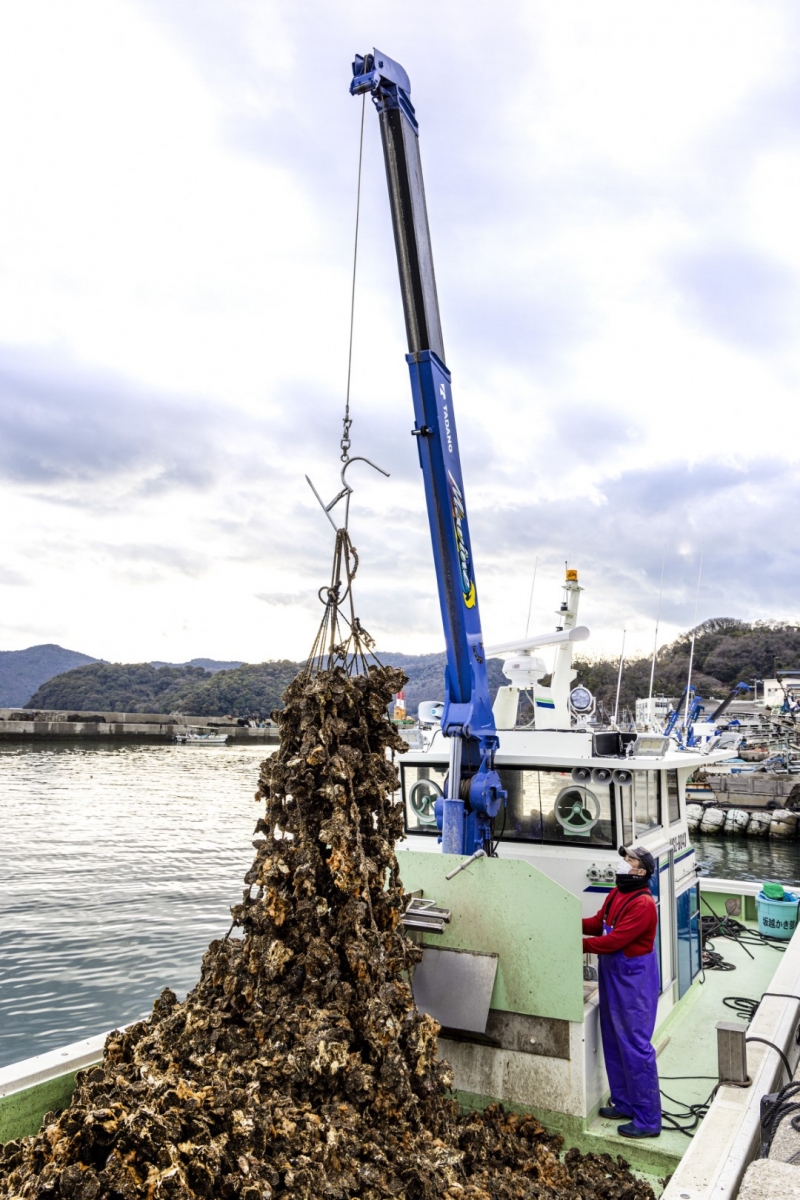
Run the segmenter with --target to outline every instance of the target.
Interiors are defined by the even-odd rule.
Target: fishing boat
[[[483,762],[468,761],[478,739],[465,723],[447,739],[431,724],[420,745],[399,756],[405,836],[397,851],[408,899],[401,921],[424,952],[411,980],[418,1006],[441,1022],[440,1051],[452,1064],[458,1098],[466,1108],[496,1102],[530,1113],[584,1152],[622,1155],[669,1200],[734,1200],[761,1142],[761,1103],[794,1073],[800,1054],[800,939],[774,941],[755,928],[761,913],[758,884],[706,879],[700,883],[687,827],[685,785],[689,774],[726,756],[710,744],[687,749],[658,734],[592,726],[593,697],[575,684],[572,650],[589,632],[578,625],[578,572],[569,570],[554,632],[485,649],[503,655],[506,678],[483,729]],[[418,448],[428,487],[443,486],[447,497],[432,518],[435,554],[448,552],[448,570],[440,573],[447,637],[458,641],[456,657],[466,684],[484,660],[456,436],[436,303],[410,85],[401,66],[377,51],[354,62],[353,94],[380,90],[382,131],[391,142],[387,156],[401,276],[413,278],[403,300],[420,306],[407,323]],[[608,1093],[599,1028],[597,966],[582,953],[581,917],[594,912],[615,883],[619,846],[644,845],[658,864],[650,885],[658,911],[659,1008],[655,1038],[660,1074],[676,1113],[660,1137],[631,1141],[598,1115]],[[103,1035],[0,1070],[0,1139],[35,1132],[45,1112],[69,1103],[77,1070],[101,1059]],[[439,837],[468,827],[473,852],[442,853]],[[457,695],[450,708],[480,720],[484,693],[473,685],[471,702]],[[748,1023],[735,1028],[725,999],[749,998]],[[533,651],[554,647],[556,660],[549,686],[544,663]],[[460,815],[462,781],[477,803]],[[491,792],[498,819],[484,839]],[[714,951],[704,939],[704,914],[712,922]],[[735,985],[728,971],[711,969],[724,964],[736,968]],[[400,254],[407,234],[415,253]],[[450,820],[442,822],[440,805],[449,805]],[[415,203],[420,217],[415,227],[409,215]],[[522,697],[527,697],[529,715],[520,715]],[[788,1188],[760,1195],[788,1196]]]
[[[658,866],[650,886],[659,912],[658,951],[661,990],[655,1038],[660,1073],[683,1081],[664,1085],[686,1108],[707,1098],[718,1075],[716,1024],[732,1016],[723,999],[731,991],[757,1000],[770,988],[800,995],[800,943],[783,956],[755,934],[756,947],[725,942],[724,956],[737,969],[735,990],[728,974],[704,970],[703,916],[730,918],[755,931],[758,885],[700,878],[686,823],[686,779],[725,757],[727,750],[682,749],[672,739],[591,726],[592,698],[584,688],[574,688],[573,647],[589,634],[577,624],[580,589],[576,572],[568,571],[557,632],[487,650],[506,654],[504,673],[510,684],[499,691],[493,707],[500,740],[495,762],[508,797],[491,855],[466,860],[440,852],[436,807],[447,791],[448,747],[438,728],[431,725],[424,745],[399,756],[407,839],[398,848],[402,879],[414,899],[404,921],[425,952],[414,979],[416,1001],[442,1024],[441,1053],[452,1065],[461,1102],[479,1107],[495,1100],[531,1112],[583,1151],[621,1153],[652,1179],[692,1175],[691,1198],[733,1196],[753,1150],[752,1104],[782,1081],[782,1053],[795,1065],[794,1033],[800,1018],[800,999],[767,999],[760,1005],[749,1036],[769,1036],[779,1050],[748,1044],[748,1068],[753,1084],[745,1105],[740,1090],[732,1103],[745,1109],[726,1118],[721,1141],[717,1108],[735,1089],[720,1088],[695,1142],[716,1191],[697,1189],[695,1157],[684,1131],[667,1127],[658,1139],[633,1144],[596,1115],[608,1095],[599,1030],[596,962],[581,950],[581,917],[594,914],[614,884],[619,846],[642,845],[651,852]],[[533,652],[548,645],[556,650],[550,687],[540,684],[547,668]],[[524,724],[519,719],[522,693],[530,698]],[[710,1147],[703,1127],[716,1128]],[[682,1196],[671,1184],[665,1196]]]
[[[202,733],[192,730],[185,730],[175,735],[175,742],[182,745],[219,745],[226,744],[228,739],[228,735],[224,733],[211,733],[213,732]]]
[[[425,953],[412,981],[418,1005],[441,1022],[440,1052],[452,1065],[461,1104],[478,1108],[494,1101],[530,1113],[582,1152],[622,1154],[653,1186],[667,1200],[733,1200],[761,1141],[761,1099],[777,1091],[797,1066],[800,998],[800,938],[776,942],[758,934],[758,883],[699,878],[686,823],[685,778],[720,753],[680,750],[672,740],[591,725],[592,697],[574,686],[573,647],[589,634],[577,624],[580,589],[575,571],[568,572],[557,632],[502,648],[509,685],[499,690],[494,707],[501,740],[496,762],[508,796],[507,812],[496,831],[495,855],[467,858],[440,853],[435,807],[445,785],[449,754],[436,722],[436,702],[421,706],[420,744],[399,757],[406,837],[396,848],[409,901],[403,924]],[[595,913],[612,887],[619,864],[618,845],[645,845],[659,864],[651,885],[659,913],[658,950],[661,990],[654,1043],[668,1113],[661,1137],[631,1143],[597,1113],[608,1095],[599,1025],[596,962],[581,952],[581,916]],[[36,1131],[45,1113],[68,1104],[78,1071],[100,1060],[106,1033],[0,1069],[0,1142]],[[733,996],[750,998],[749,1023],[730,1035],[743,1057],[748,1085],[721,1083],[719,1026],[736,1015],[724,1001]],[[557,656],[549,688],[541,685],[545,665],[532,651],[552,645]],[[536,705],[520,719],[521,697],[527,693]],[[735,968],[735,973],[712,969],[716,961]]]

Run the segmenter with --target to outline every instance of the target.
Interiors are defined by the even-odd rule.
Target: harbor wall
[[[748,810],[737,806],[726,806],[715,804],[706,805],[689,803],[686,810],[689,833],[699,833],[709,836],[718,836],[767,838],[783,840],[796,840],[800,834],[800,813],[782,808]]]
[[[263,722],[260,728],[240,726],[236,718],[229,717],[155,713],[122,713],[99,710],[28,710],[16,708],[0,709],[0,741],[63,740],[67,739],[128,740],[161,743],[174,741],[177,734],[190,730],[199,733],[225,733],[230,741],[242,743],[265,743],[278,741],[278,726],[272,721]]]

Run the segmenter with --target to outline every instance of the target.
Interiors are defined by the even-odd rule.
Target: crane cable
[[[343,431],[340,445],[342,462],[347,463],[351,444],[350,433],[352,422],[350,415],[350,404],[354,327],[354,317],[358,250],[363,152],[366,93],[362,97],[362,107],[360,127],[355,227],[353,261],[350,314],[349,342],[345,407],[343,421]]]
[[[320,670],[340,666],[348,673],[368,673],[371,660],[380,667],[380,661],[374,653],[375,642],[355,614],[352,587],[358,567],[358,554],[350,539],[347,524],[350,489],[347,485],[333,503],[347,493],[345,524],[336,533],[331,580],[329,585],[319,589],[319,597],[325,607],[322,619],[304,669],[305,674],[313,675]],[[355,302],[357,270],[366,95],[363,95],[361,112],[354,241],[346,393],[342,435],[340,443],[340,457],[343,464],[342,477],[344,483],[344,470],[350,461],[350,432],[352,421],[350,414]],[[341,609],[348,600],[349,618]],[[329,508],[323,507],[329,516]]]

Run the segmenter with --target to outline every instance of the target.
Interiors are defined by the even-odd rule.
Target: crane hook
[[[364,456],[353,456],[346,459],[340,473],[342,488],[327,506],[324,502],[308,475],[304,476],[322,508],[337,533],[339,528],[331,516],[331,511],[339,501],[345,498],[345,517],[342,529],[348,531],[350,498],[353,492],[352,486],[347,482],[346,473],[349,466],[354,462],[363,461],[386,477],[390,477],[391,474]]]

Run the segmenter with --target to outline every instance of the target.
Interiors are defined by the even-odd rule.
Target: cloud
[[[309,593],[305,591],[290,593],[257,593],[255,598],[271,606],[282,607],[309,606]]]
[[[0,586],[28,586],[30,581],[17,571],[4,567],[0,565]]]
[[[83,367],[64,356],[29,350],[22,352],[0,347],[0,476],[18,483],[44,485],[65,481],[88,482],[139,471],[143,487],[151,492],[170,487],[206,488],[219,466],[221,451],[218,438],[224,427],[223,413],[201,400],[165,395],[104,372]]]
[[[552,460],[553,454],[568,464],[577,460],[594,466],[602,475],[608,468],[609,461],[617,460],[621,451],[627,453],[643,439],[643,423],[637,414],[624,415],[584,401],[568,401],[551,416],[551,429],[544,435],[541,458],[545,461]]]
[[[651,470],[632,470],[598,484],[601,502],[576,502],[568,498],[521,504],[492,514],[472,511],[472,535],[480,586],[482,564],[492,564],[502,577],[503,562],[510,576],[519,562],[521,548],[532,557],[531,547],[550,565],[568,557],[590,589],[589,604],[605,625],[654,620],[662,562],[666,558],[662,620],[685,628],[691,626],[701,552],[703,557],[699,619],[730,612],[745,619],[800,617],[797,580],[800,575],[800,527],[785,518],[800,502],[800,473],[778,459],[758,462],[746,468],[711,462],[695,468],[675,464]]]
[[[716,0],[701,11],[686,0],[656,18],[630,4],[555,6],[536,0],[463,13],[455,0],[377,8],[363,0],[288,6],[277,0],[107,0],[76,0],[67,17],[56,0],[40,0],[21,18],[0,18],[0,93],[19,118],[0,127],[8,219],[0,229],[0,490],[15,516],[4,567],[24,578],[33,558],[40,587],[6,592],[8,630],[32,619],[45,633],[53,594],[69,644],[94,646],[110,659],[258,658],[306,649],[318,587],[329,578],[332,532],[303,477],[308,473],[327,503],[339,488],[339,443],[346,376],[360,104],[348,95],[350,59],[368,30],[409,70],[417,113],[444,334],[451,370],[484,623],[494,641],[527,614],[533,558],[541,557],[537,595],[556,594],[567,555],[580,567],[593,626],[652,620],[664,543],[668,544],[664,619],[690,624],[701,543],[706,548],[701,608],[768,616],[793,611],[798,546],[786,516],[797,495],[795,397],[799,361],[788,329],[796,323],[797,18],[780,7]],[[353,449],[392,473],[388,480],[357,464],[350,526],[363,561],[356,587],[362,619],[402,649],[441,645],[440,619],[406,368],[404,328],[377,118],[367,101],[352,389]],[[103,593],[110,615],[105,628],[87,597]],[[515,69],[497,71],[512,45]]]
[[[206,554],[177,545],[141,544],[98,544],[97,549],[113,560],[168,568],[170,572],[183,574],[197,579],[207,571],[211,558]]]
[[[751,248],[734,244],[710,246],[676,255],[668,269],[687,305],[706,327],[715,334],[737,345],[758,349],[768,349],[781,344],[794,333],[792,310],[797,308],[797,281],[786,266]]]

